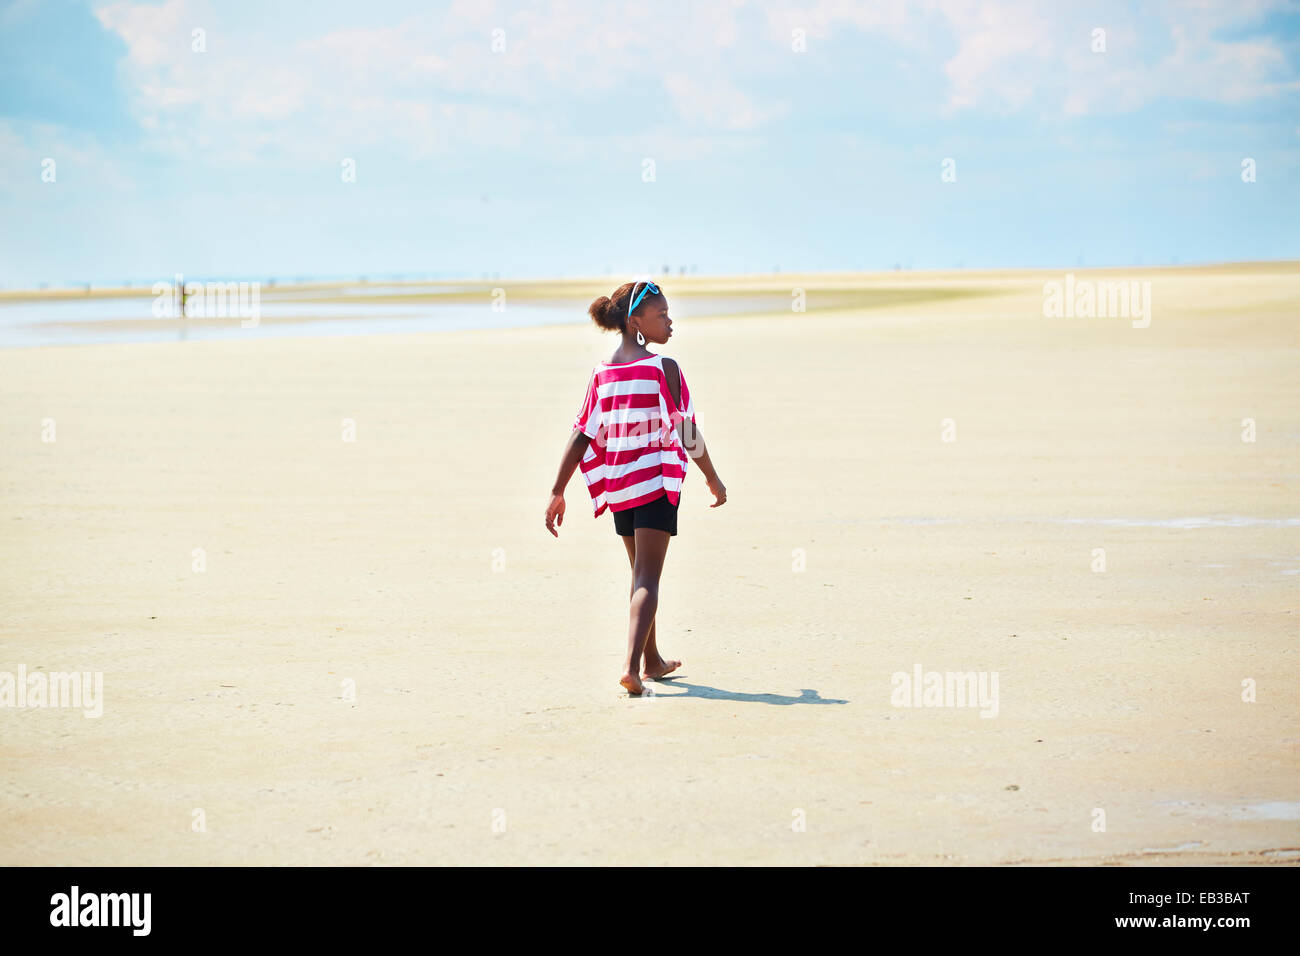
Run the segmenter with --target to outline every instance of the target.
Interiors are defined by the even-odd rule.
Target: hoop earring
[[[638,328],[637,332],[636,337],[638,345],[644,346],[646,344],[646,340],[640,330]]]

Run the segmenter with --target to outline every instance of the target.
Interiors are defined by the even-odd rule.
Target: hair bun
[[[612,301],[608,296],[601,296],[593,301],[589,307],[588,313],[597,326],[609,330],[620,330],[621,326],[615,317],[611,315]]]

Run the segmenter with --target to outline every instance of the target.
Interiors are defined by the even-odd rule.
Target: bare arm
[[[702,433],[694,423],[688,420],[678,424],[678,434],[687,453],[704,474],[709,491],[715,496],[715,502],[709,507],[717,507],[726,503],[727,493],[725,485],[720,478],[711,461]]]
[[[678,435],[687,453],[695,462],[697,466],[704,474],[710,484],[720,480],[709,455],[702,432],[690,419],[678,423]]]
[[[565,447],[555,483],[550,494],[562,496],[574,472],[584,456],[589,445],[592,440],[579,429],[575,427]]]
[[[715,503],[709,507],[716,507],[726,502],[726,489],[711,461],[702,433],[693,421],[684,419],[677,424],[677,433],[684,449],[704,474],[708,488],[715,496]],[[663,364],[670,394],[676,406],[681,408],[680,381],[680,374],[676,363],[670,359],[665,359]]]
[[[592,439],[586,435],[578,428],[574,428],[570,437],[565,446],[555,484],[552,489],[546,512],[546,526],[553,536],[559,537],[555,526],[562,525],[565,510],[564,491],[572,476],[585,454]]]

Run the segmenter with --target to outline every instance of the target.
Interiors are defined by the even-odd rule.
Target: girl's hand
[[[715,497],[715,503],[709,506],[712,508],[720,506],[726,503],[727,495],[725,486],[720,479],[715,477],[706,481],[707,486],[709,490]]]
[[[546,526],[553,536],[559,537],[555,525],[562,525],[566,505],[563,495],[552,494],[545,515]]]

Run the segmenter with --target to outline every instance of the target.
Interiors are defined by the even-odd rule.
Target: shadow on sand
[[[693,684],[674,676],[668,676],[657,682],[646,682],[647,695],[662,698],[684,698],[691,697],[787,706],[797,704],[847,704],[848,700],[822,698],[816,690],[802,689],[798,696],[767,693],[750,693],[726,690],[701,684]],[[685,692],[667,690],[667,688],[686,688]]]

